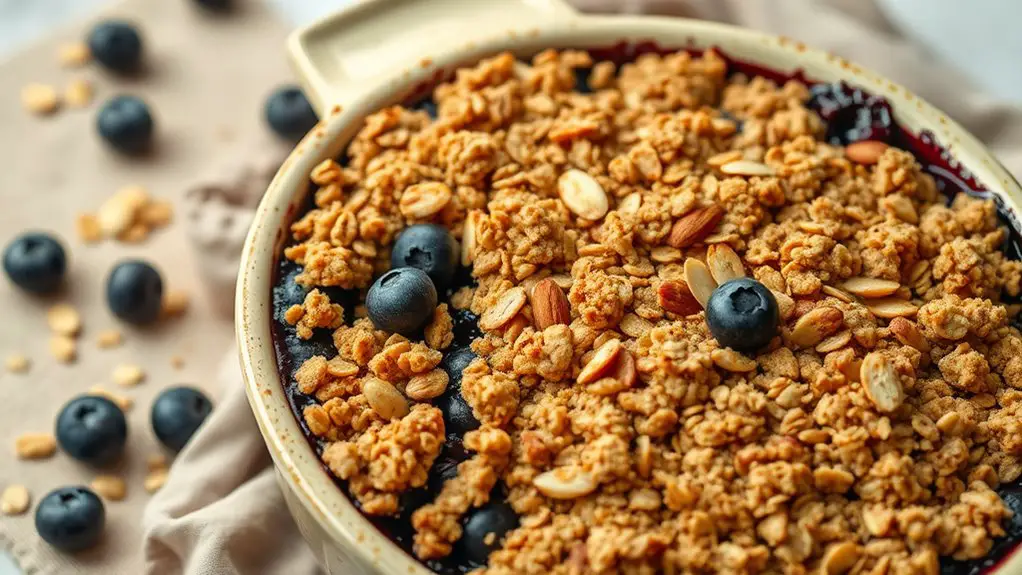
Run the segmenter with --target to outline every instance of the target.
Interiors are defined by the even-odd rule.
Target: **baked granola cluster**
[[[992,202],[960,194],[949,204],[910,153],[874,141],[837,147],[822,142],[825,124],[807,105],[807,86],[728,74],[727,63],[715,53],[644,55],[620,68],[577,51],[545,51],[526,64],[505,53],[463,70],[433,93],[439,117],[395,105],[368,116],[341,164],[329,159],[312,171],[315,207],[292,226],[294,241],[284,255],[304,267],[296,282],[313,291],[286,315],[303,339],[322,329],[332,330],[336,357],[313,356],[295,374],[300,391],[319,400],[303,412],[310,431],[327,443],[321,457],[369,515],[396,515],[404,492],[425,485],[446,438],[443,414],[429,402],[445,390],[449,376],[437,366],[452,342],[449,306],[477,314],[483,335],[470,344],[479,357],[464,370],[461,391],[482,426],[462,438],[471,456],[412,518],[417,556],[429,560],[450,554],[467,512],[486,503],[501,483],[520,520],[478,574],[713,572],[938,573],[940,556],[967,559],[985,556],[1011,513],[993,489],[1022,474],[1022,334],[1008,323],[1020,308],[1000,301],[1019,294],[1022,265],[1001,254],[1005,236]],[[363,289],[389,265],[389,246],[405,225],[439,222],[453,232],[477,284],[461,287],[436,312],[421,342],[377,330],[358,308],[354,325],[343,325],[344,310],[318,288]],[[746,274],[771,289],[780,307],[782,334],[753,356],[718,346],[705,324],[702,308],[716,284]],[[590,68],[587,91],[576,89],[576,68]]]

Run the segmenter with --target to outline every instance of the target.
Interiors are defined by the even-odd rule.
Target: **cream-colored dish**
[[[927,130],[1016,214],[1022,200],[1022,188],[980,143],[944,115],[896,84],[846,61],[792,41],[732,27],[690,20],[626,16],[582,16],[556,0],[430,1],[368,0],[295,33],[287,49],[322,122],[292,151],[260,204],[243,253],[236,303],[236,320],[244,376],[250,403],[278,471],[278,479],[297,524],[328,573],[343,574],[429,573],[428,569],[375,529],[337,486],[307,442],[283,392],[271,331],[273,308],[271,294],[276,264],[288,235],[288,227],[304,205],[310,170],[324,159],[335,157],[358,130],[363,117],[383,106],[400,102],[451,70],[504,50],[526,57],[546,48],[589,48],[650,40],[667,47],[719,48],[732,57],[781,72],[803,71],[807,77],[824,81],[846,80],[890,101],[901,125],[913,133]],[[1022,559],[1015,555],[1003,564],[999,573],[1022,572]]]

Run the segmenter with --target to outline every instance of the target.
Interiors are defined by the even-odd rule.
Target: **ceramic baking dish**
[[[293,34],[287,47],[294,66],[322,121],[294,150],[272,182],[259,207],[243,253],[236,302],[237,337],[250,404],[277,469],[279,482],[298,526],[326,570],[337,575],[429,573],[428,569],[375,529],[342,492],[319,461],[292,412],[282,386],[271,336],[272,307],[271,292],[275,268],[291,222],[303,207],[311,169],[323,159],[336,157],[370,112],[422,93],[451,70],[506,49],[526,58],[545,48],[589,48],[654,42],[661,47],[719,48],[731,57],[784,73],[802,69],[807,77],[823,81],[845,80],[890,100],[901,125],[914,134],[927,129],[983,184],[1003,200],[1009,214],[1017,212],[1022,195],[1019,185],[981,144],[945,115],[889,80],[844,60],[790,40],[728,26],[692,20],[639,16],[596,16],[579,14],[558,0],[370,0],[333,15]],[[1022,559],[1017,554],[1001,565],[1001,572],[1022,573]]]

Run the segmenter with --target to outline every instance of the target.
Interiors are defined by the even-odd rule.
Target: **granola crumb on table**
[[[1000,295],[1019,295],[1022,266],[999,251],[1005,237],[992,202],[959,195],[949,208],[910,153],[886,146],[861,146],[851,151],[822,142],[824,123],[806,107],[806,85],[727,75],[725,62],[715,54],[644,55],[625,66],[597,62],[590,76],[593,93],[576,93],[573,69],[594,64],[583,51],[545,51],[527,65],[504,53],[463,71],[434,91],[439,118],[395,105],[370,115],[349,146],[344,166],[329,159],[312,173],[316,206],[292,226],[293,239],[284,256],[305,267],[295,281],[308,288],[363,289],[389,265],[389,246],[403,226],[431,221],[451,228],[477,281],[438,307],[421,343],[377,330],[366,318],[343,326],[343,310],[318,289],[285,314],[302,339],[329,328],[338,356],[310,358],[295,374],[301,391],[319,400],[303,412],[310,431],[327,442],[321,458],[368,514],[396,515],[402,492],[423,486],[446,438],[441,412],[428,403],[448,385],[438,363],[453,337],[450,310],[468,308],[482,318],[475,360],[463,373],[462,393],[483,427],[463,437],[470,456],[431,501],[411,514],[418,557],[443,558],[461,535],[461,517],[487,501],[499,481],[520,520],[478,574],[713,572],[937,573],[939,555],[965,559],[985,556],[1010,513],[993,489],[1022,475],[1022,340]],[[776,293],[782,316],[782,335],[754,356],[720,348],[705,325],[699,302],[719,279],[754,276]]]

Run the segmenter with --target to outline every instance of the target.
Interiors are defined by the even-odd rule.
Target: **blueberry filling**
[[[934,175],[941,190],[950,193],[960,190],[979,194],[980,187],[969,174],[948,165],[950,159],[925,132],[917,137],[904,131],[896,122],[889,102],[843,83],[812,85],[809,105],[826,123],[826,141],[839,146],[865,140],[882,141],[912,152],[926,171]],[[432,403],[442,411],[448,435],[446,444],[434,464],[426,488],[406,493],[407,504],[400,518],[370,518],[385,534],[407,550],[411,548],[413,534],[407,521],[411,510],[432,498],[447,480],[455,476],[457,467],[468,455],[461,444],[461,435],[480,426],[461,394],[461,373],[475,357],[468,344],[481,335],[475,315],[467,311],[450,309],[454,327],[454,343],[445,352],[440,366],[449,374],[449,388]],[[709,301],[706,317],[711,332],[721,344],[737,350],[754,351],[767,345],[778,333],[778,307],[773,295],[758,281],[747,279],[730,281],[718,287]],[[418,315],[408,301],[429,292],[421,278],[414,280],[418,287],[407,287],[408,278],[400,278],[421,271],[434,287],[435,301],[445,302],[448,294],[472,283],[471,275],[456,265],[447,282],[430,271],[438,262],[433,249],[413,245],[398,255],[392,254],[392,267],[399,267],[393,258],[400,258],[400,268],[380,277],[372,288],[394,290],[376,318],[370,308],[370,316],[377,326],[393,325],[395,310],[401,310],[403,330],[386,328],[399,333],[416,333],[429,318]],[[455,554],[441,561],[426,561],[427,566],[440,573],[463,573],[483,564],[499,537],[517,525],[517,517],[497,490],[490,503],[467,514],[462,522],[466,535],[476,532],[497,534],[493,540],[467,538],[457,543]],[[315,401],[294,390],[292,373],[305,359],[318,353],[334,356],[328,337],[305,341],[296,339],[285,324],[275,322],[274,331],[282,377],[299,421],[303,407]],[[1022,537],[1022,490],[1016,485],[1003,487],[998,491],[1016,515],[1006,526],[1007,536],[997,541],[986,558],[970,561],[941,560],[941,573],[960,575],[979,573],[1002,559]],[[273,291],[277,321],[288,304],[300,302],[305,293],[292,282],[297,266],[284,259]],[[730,71],[756,75],[765,70],[729,58]],[[587,94],[589,70],[576,70],[576,90]],[[436,105],[426,98],[413,106],[436,117]],[[1013,227],[1009,245],[1018,245],[1018,236]],[[742,121],[723,112],[722,116],[732,120],[742,129]],[[774,80],[788,79],[769,72]],[[632,59],[636,51],[629,50],[627,56]]]

